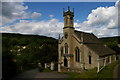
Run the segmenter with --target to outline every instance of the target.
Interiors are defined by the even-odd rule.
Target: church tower
[[[64,36],[68,36],[67,35],[74,32],[74,18],[73,20],[74,14],[74,8],[72,13],[72,11],[70,11],[70,7],[68,5],[68,9],[65,13],[63,10],[64,23],[64,25],[63,32]],[[66,33],[67,33],[67,34],[66,35]]]
[[[74,9],[72,13],[70,10],[70,7],[68,5],[68,9],[67,12],[63,12],[64,22],[64,28],[73,28],[74,20],[73,21],[74,13]]]

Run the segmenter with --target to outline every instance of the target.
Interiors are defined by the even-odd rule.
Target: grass
[[[116,61],[112,63],[105,67],[105,69],[104,69],[99,73],[98,73],[97,77],[100,78],[112,78],[113,76],[113,71],[115,66],[119,63],[120,63],[120,61]]]
[[[41,72],[53,72],[49,69],[45,69]]]
[[[72,78],[112,78],[113,74],[114,67],[119,63],[120,63],[120,61],[116,61],[112,63],[105,67],[102,71],[97,74],[97,68],[91,69],[82,73],[63,73],[69,75],[71,79]]]

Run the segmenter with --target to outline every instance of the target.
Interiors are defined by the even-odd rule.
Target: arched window
[[[91,56],[89,54],[89,64],[91,64]]]
[[[61,47],[61,55],[63,55],[63,47]]]
[[[80,62],[80,51],[78,47],[75,49],[75,60],[76,62]]]
[[[68,54],[68,45],[69,44],[65,43],[65,54]]]
[[[68,23],[68,17],[65,17],[64,22],[65,20],[65,28]]]
[[[89,64],[93,63],[90,61],[92,61],[91,52],[89,50],[89,54],[88,58],[89,62],[88,60]]]
[[[64,59],[64,66],[68,67],[66,66],[68,66],[68,62],[66,56]]]

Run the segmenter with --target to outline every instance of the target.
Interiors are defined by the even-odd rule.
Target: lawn
[[[106,66],[102,71],[97,74],[97,68],[91,69],[82,73],[63,73],[69,75],[71,79],[72,77],[72,79],[75,78],[112,78],[113,74],[113,70],[115,66],[119,63],[120,63],[120,61],[116,61]]]

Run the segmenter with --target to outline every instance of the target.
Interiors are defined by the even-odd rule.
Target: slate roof
[[[82,35],[83,37],[83,43],[102,43],[94,34],[90,33],[83,32],[81,31],[75,31],[77,30],[74,31],[76,36],[81,40]]]
[[[81,41],[82,39],[81,38],[83,35],[83,44],[84,44],[90,49],[99,55],[100,57],[110,55],[117,53],[116,52],[106,46],[104,46],[103,42],[98,39],[94,34],[90,33],[83,32],[81,31],[75,31],[77,30],[73,31],[76,33],[74,33]]]
[[[115,54],[116,52],[106,46],[105,46],[101,44],[86,44],[87,47],[92,50],[96,53],[101,57],[109,55]]]

